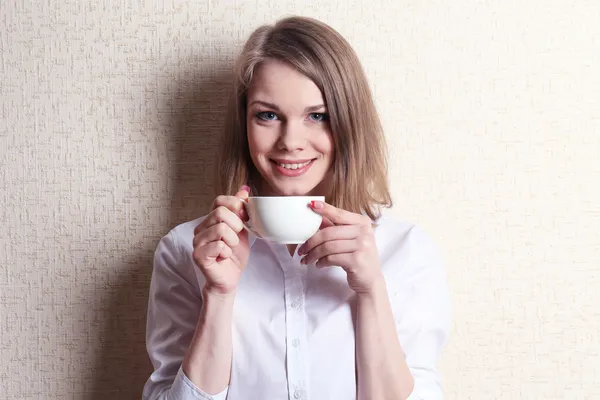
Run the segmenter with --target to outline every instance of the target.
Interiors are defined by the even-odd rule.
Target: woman
[[[313,19],[292,17],[258,29],[249,38],[236,64],[234,88],[219,162],[217,186],[220,194],[207,216],[178,226],[162,239],[156,251],[150,292],[147,329],[147,348],[155,370],[144,387],[144,399],[441,399],[442,393],[435,364],[449,330],[449,302],[444,272],[437,251],[428,237],[412,225],[381,216],[379,208],[391,205],[387,179],[384,137],[363,70],[350,45],[330,27]],[[239,200],[251,194],[266,196],[324,195],[327,202],[312,202],[312,209],[323,216],[322,228],[302,246],[278,245],[247,234],[242,223],[247,217]]]

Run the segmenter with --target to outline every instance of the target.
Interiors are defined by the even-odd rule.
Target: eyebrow
[[[260,100],[256,100],[252,102],[251,102],[249,106],[255,105],[256,104],[264,106],[272,109],[276,111],[280,111],[280,108],[276,105],[272,103],[267,102]],[[325,108],[325,104],[319,104],[317,105],[309,106],[304,109],[304,112],[314,112],[321,109]]]

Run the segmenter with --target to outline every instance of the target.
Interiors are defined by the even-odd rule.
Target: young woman
[[[445,274],[437,250],[429,238],[415,226],[380,215],[380,208],[390,206],[384,137],[364,72],[351,46],[332,28],[313,19],[294,17],[257,29],[249,38],[236,64],[234,90],[227,117],[218,169],[218,195],[208,216],[177,226],[161,240],[156,251],[149,300],[146,346],[155,369],[144,387],[143,399],[317,399],[352,400],[442,399],[442,392],[435,363],[448,334],[450,314]],[[248,234],[242,223],[247,217],[239,200],[251,194],[265,196],[324,195],[327,202],[312,202],[313,211],[324,216],[320,231],[300,247],[271,243]]]

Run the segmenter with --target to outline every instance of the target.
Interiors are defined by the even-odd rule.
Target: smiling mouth
[[[276,171],[280,174],[287,177],[298,177],[302,175],[308,171],[312,166],[317,159],[303,160],[281,160],[269,159],[274,166]]]
[[[289,170],[297,170],[305,167],[314,161],[316,159],[314,159],[303,162],[297,163],[292,163],[286,162],[286,163],[275,161],[277,160],[272,160],[275,164],[282,168]]]

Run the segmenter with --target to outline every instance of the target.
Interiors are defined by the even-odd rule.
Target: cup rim
[[[248,199],[287,199],[291,198],[298,199],[323,199],[324,201],[325,196],[295,196],[291,195],[293,196],[249,196]]]

